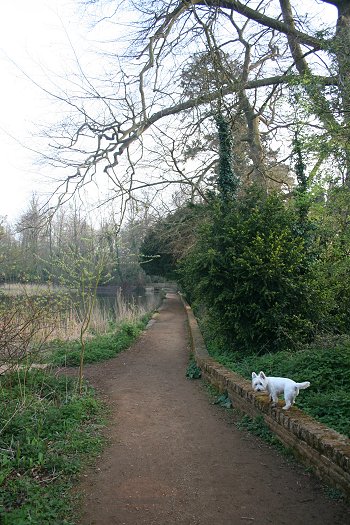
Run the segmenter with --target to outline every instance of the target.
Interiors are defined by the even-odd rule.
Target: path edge
[[[320,479],[340,490],[350,497],[350,439],[314,419],[295,407],[291,408],[288,412],[282,410],[280,406],[272,408],[267,395],[255,393],[251,387],[251,383],[238,374],[226,368],[210,357],[196,319],[190,306],[186,301],[181,293],[179,295],[187,315],[191,351],[197,364],[201,369],[203,378],[213,385],[220,392],[227,392],[234,408],[252,417],[262,416],[270,429],[283,444],[295,454],[302,463],[311,468]]]

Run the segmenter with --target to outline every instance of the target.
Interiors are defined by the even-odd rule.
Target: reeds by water
[[[83,307],[77,295],[72,299],[65,288],[38,284],[20,284],[12,283],[0,287],[6,302],[0,308],[7,314],[0,316],[0,324],[8,322],[9,310],[13,309],[11,320],[13,327],[12,332],[16,331],[15,327],[25,326],[26,334],[30,335],[31,345],[39,347],[42,342],[53,340],[60,340],[64,341],[78,339],[85,314]],[[87,336],[107,333],[113,327],[124,321],[132,322],[138,320],[148,312],[157,309],[159,298],[154,295],[153,300],[148,300],[147,308],[133,299],[128,300],[124,297],[121,289],[118,288],[113,301],[108,305],[98,300],[94,300]],[[35,328],[34,330],[31,315],[35,321]],[[36,315],[39,307],[40,311],[40,316]],[[33,312],[29,312],[28,304]]]

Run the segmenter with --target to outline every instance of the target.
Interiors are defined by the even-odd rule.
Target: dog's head
[[[263,374],[265,373],[261,371],[258,375],[254,372],[252,372],[252,388],[257,392],[262,392],[266,390],[267,383],[267,379],[265,374]]]

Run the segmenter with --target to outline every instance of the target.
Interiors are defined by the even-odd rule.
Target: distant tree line
[[[58,284],[69,283],[71,272],[78,260],[93,263],[103,253],[103,268],[101,276],[101,284],[110,284],[123,286],[144,284],[146,276],[139,264],[139,246],[144,236],[149,219],[141,214],[137,216],[131,214],[121,229],[111,220],[104,218],[97,224],[92,222],[82,208],[75,205],[61,207],[52,218],[42,210],[38,197],[34,195],[25,211],[14,224],[10,224],[5,217],[0,218],[0,282],[33,282]]]

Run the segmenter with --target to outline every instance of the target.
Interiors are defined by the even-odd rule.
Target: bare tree
[[[214,118],[218,109],[229,116],[233,125],[240,126],[240,143],[245,143],[244,156],[245,168],[253,178],[268,187],[270,180],[281,185],[286,170],[277,166],[288,157],[293,134],[297,125],[332,146],[324,149],[315,160],[316,167],[335,149],[346,184],[350,182],[349,120],[350,0],[310,0],[310,13],[327,5],[334,7],[334,25],[326,28],[321,22],[306,13],[302,2],[289,0],[262,0],[258,2],[226,0],[144,2],[140,5],[101,0],[99,4],[116,8],[107,20],[115,22],[128,12],[140,16],[134,23],[131,41],[126,49],[109,57],[114,72],[96,80],[89,79],[80,67],[82,91],[73,95],[63,92],[55,95],[67,103],[73,112],[56,131],[50,156],[51,161],[72,170],[56,189],[62,199],[78,191],[90,182],[105,176],[112,191],[111,198],[120,198],[124,209],[130,199],[146,187],[155,191],[174,185],[187,189],[191,199],[196,195],[204,197],[203,190],[215,173],[216,152],[202,149],[200,156],[191,155],[205,135],[213,134]],[[302,96],[303,113],[300,117],[300,100],[292,96],[297,92]],[[190,69],[194,61],[197,56],[197,70]]]

